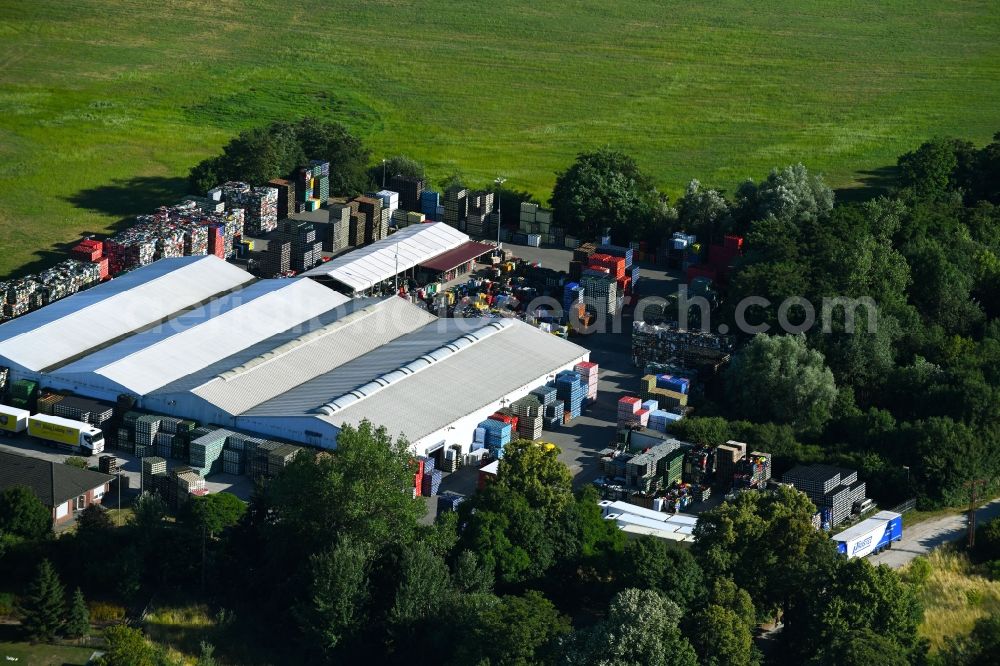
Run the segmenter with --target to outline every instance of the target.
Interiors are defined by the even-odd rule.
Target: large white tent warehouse
[[[410,226],[372,244],[346,253],[303,273],[302,276],[334,281],[351,292],[361,293],[380,283],[468,242],[470,237],[440,221]]]
[[[165,259],[120,278],[36,311],[34,319],[47,340],[76,336],[80,310],[113,298],[125,306],[152,310],[134,318],[87,316],[88,339],[39,358],[29,357],[23,344],[7,344],[33,335],[24,318],[0,325],[0,366],[11,367],[11,379],[35,379],[44,387],[110,401],[129,394],[141,409],[326,448],[334,447],[342,424],[355,425],[366,419],[408,439],[419,454],[452,443],[469,447],[476,425],[490,414],[588,357],[588,350],[515,320],[440,319],[403,299],[351,299],[307,278],[254,281],[248,274],[213,257],[194,261]],[[186,271],[203,261],[201,280],[191,280]]]

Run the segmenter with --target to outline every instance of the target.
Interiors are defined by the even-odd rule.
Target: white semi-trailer
[[[881,511],[870,518],[855,525],[832,537],[837,544],[838,551],[849,558],[862,557],[891,548],[893,541],[900,541],[902,537],[902,514],[886,511]]]
[[[27,429],[28,420],[31,411],[6,405],[0,404],[0,432],[8,436],[14,434],[22,432]]]
[[[104,449],[104,436],[102,431],[88,423],[61,417],[37,414],[27,418],[27,430],[30,435],[47,441],[55,445],[83,455],[100,454]]]

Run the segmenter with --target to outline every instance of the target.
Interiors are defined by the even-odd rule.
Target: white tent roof
[[[14,365],[33,372],[57,365],[209,299],[253,280],[250,274],[214,256],[163,259],[102,284],[51,304],[0,326],[0,365]]]
[[[463,244],[469,240],[469,236],[441,222],[409,226],[386,238],[338,257],[303,273],[306,277],[326,277],[334,279],[355,291],[363,291],[402,272]]]
[[[143,395],[282,332],[300,325],[350,300],[346,297],[311,280],[301,279],[279,279],[261,281],[225,296],[205,306],[97,352],[54,373],[61,376],[90,372],[103,376],[132,393]]]

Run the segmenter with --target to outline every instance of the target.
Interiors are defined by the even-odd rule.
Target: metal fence
[[[888,510],[900,514],[904,514],[915,509],[916,503],[916,498],[911,498],[894,507]]]

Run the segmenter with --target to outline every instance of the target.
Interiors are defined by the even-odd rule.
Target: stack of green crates
[[[189,455],[189,461],[192,468],[203,477],[221,471],[222,467],[221,457],[226,439],[232,432],[224,429],[215,429],[192,440],[190,444]],[[197,429],[193,432],[197,432],[203,429]]]
[[[666,487],[670,487],[676,482],[681,480],[683,471],[683,463],[685,450],[678,449],[668,454],[659,461],[659,463]]]
[[[11,386],[10,406],[22,409],[34,410],[38,392],[38,383],[30,380],[21,379],[14,382]]]

